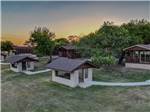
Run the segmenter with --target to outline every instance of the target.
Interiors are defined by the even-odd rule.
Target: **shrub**
[[[93,56],[92,58],[92,62],[98,66],[99,66],[106,65],[104,66],[108,65],[112,65],[116,63],[116,61],[115,57],[111,56]]]

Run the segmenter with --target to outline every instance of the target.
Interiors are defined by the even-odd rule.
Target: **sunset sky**
[[[95,2],[82,2],[78,1],[74,2],[53,2],[49,1],[45,2],[12,2],[8,2],[4,1],[6,2],[2,2],[2,40],[11,40],[14,44],[18,44],[20,45],[24,43],[24,41],[28,39],[30,35],[30,32],[37,26],[45,27],[49,28],[50,31],[55,32],[57,38],[64,38],[70,35],[76,35],[80,36],[85,35],[96,30],[101,26],[104,21],[112,21],[116,24],[118,25],[124,22],[128,22],[132,19],[143,19],[150,20],[150,2],[146,1],[140,2],[135,2],[137,1],[131,2],[128,1],[124,2],[105,2],[101,1]]]

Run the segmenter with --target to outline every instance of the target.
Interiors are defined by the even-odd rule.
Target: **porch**
[[[126,57],[125,55],[126,59],[126,63],[133,63],[146,64],[150,64],[150,51],[126,51]]]

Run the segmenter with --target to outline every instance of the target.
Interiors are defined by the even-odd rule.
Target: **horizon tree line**
[[[29,40],[26,41],[25,44],[33,47],[35,52],[36,53],[40,56],[43,56],[48,55],[51,57],[52,53],[53,55],[53,50],[57,50],[58,47],[71,43],[71,44],[75,45],[80,48],[80,52],[83,58],[84,57],[92,57],[92,59],[97,61],[97,63],[102,63],[107,61],[109,63],[113,63],[115,62],[111,62],[115,59],[112,58],[119,57],[121,53],[123,48],[128,47],[132,45],[139,44],[150,44],[150,22],[146,20],[142,19],[143,20],[131,20],[130,22],[121,24],[120,26],[108,21],[104,22],[102,26],[97,30],[95,32],[91,32],[90,34],[78,38],[78,36],[71,35],[66,39],[67,38],[62,38],[56,39],[56,37],[55,33],[50,31],[48,28],[44,27],[35,27],[35,28],[30,34]],[[2,41],[1,44],[1,50],[3,51],[4,50],[9,51],[13,48],[10,46],[14,45],[9,41]],[[108,59],[104,59],[104,58],[108,57]],[[109,61],[109,57],[111,61],[110,62]]]

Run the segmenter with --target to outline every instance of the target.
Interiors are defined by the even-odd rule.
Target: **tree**
[[[62,46],[68,44],[70,42],[65,38],[61,38],[53,40],[55,41],[55,46]]]
[[[58,49],[62,46],[70,43],[69,42],[66,38],[58,38],[60,39],[55,39],[54,42],[55,42],[55,46],[54,49],[53,54],[56,54],[54,55],[58,54]]]
[[[31,33],[29,41],[25,42],[28,43],[30,45],[31,45],[35,48],[35,52],[36,52],[40,55],[50,55],[50,59],[51,57],[54,46],[54,42],[53,40],[55,36],[55,35],[54,33],[49,31],[46,27],[40,28],[42,27],[36,27]]]
[[[121,53],[124,48],[135,44],[139,44],[142,43],[142,39],[141,38],[137,38],[137,36],[132,36],[128,30],[125,27],[114,25],[113,22],[106,21],[108,22],[104,22],[104,23],[98,30],[93,33],[91,33],[81,38],[78,45],[81,47],[84,46],[83,48],[95,49],[102,49],[103,51],[104,52],[110,55],[110,54],[116,57],[116,56],[118,57]],[[93,50],[88,50],[87,52],[81,52],[83,53],[87,53]],[[88,53],[91,54],[93,53]],[[86,51],[86,49],[84,50]],[[85,47],[86,46],[88,47]]]
[[[91,33],[89,34],[84,36],[80,38],[78,43],[77,44],[78,46],[87,47],[95,48],[96,47],[95,42],[96,34],[95,33]]]
[[[99,42],[102,48],[106,49],[106,51],[110,51],[112,53],[116,53],[114,54],[119,55],[122,51],[123,48],[130,46],[135,44],[142,43],[142,40],[139,38],[134,37],[136,36],[131,36],[128,30],[123,27],[117,26],[112,24],[114,23],[109,24],[111,23],[110,22],[105,22],[101,28],[99,29],[97,33],[99,33],[96,35],[99,35],[99,38],[97,38],[96,42]]]
[[[149,44],[150,42],[150,22],[143,19],[141,20],[132,20],[128,23],[122,25],[121,27],[123,27],[129,31],[129,33],[132,37],[136,37],[136,39],[141,39],[142,40],[144,44]]]
[[[69,42],[73,44],[79,41],[79,36],[75,35],[71,35],[66,38],[70,41]]]
[[[10,41],[1,41],[1,50],[4,51],[8,51],[8,54],[12,49],[13,51],[13,43]]]

